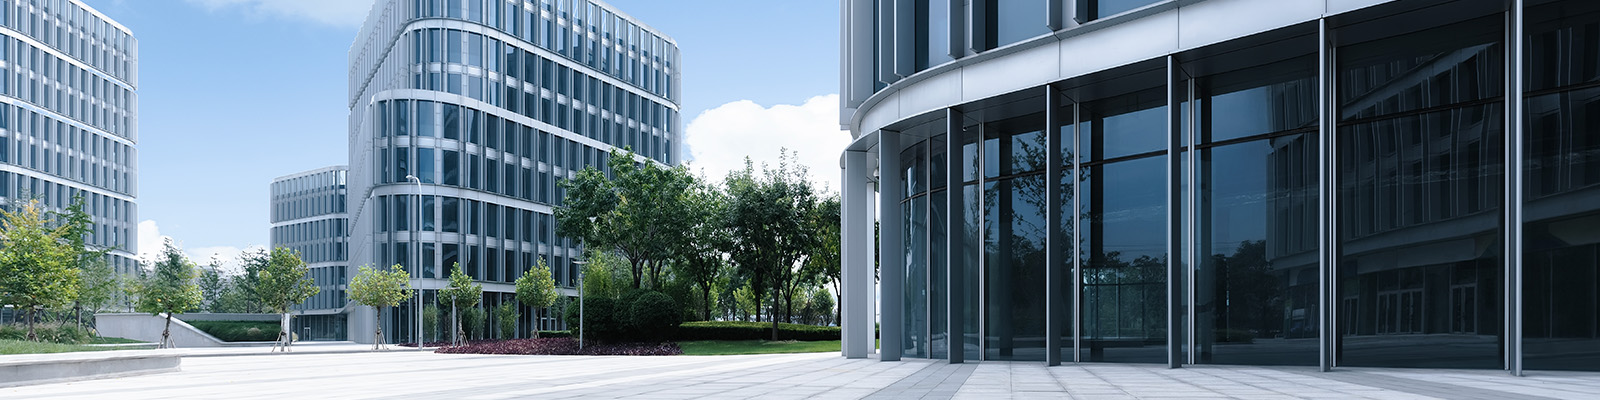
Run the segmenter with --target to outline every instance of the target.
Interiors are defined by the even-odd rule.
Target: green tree
[[[94,257],[81,266],[80,275],[79,303],[83,305],[84,309],[92,313],[97,312],[109,311],[115,304],[116,298],[121,289],[122,280],[118,276],[113,267],[102,257]]]
[[[61,224],[44,217],[37,199],[23,204],[15,211],[0,210],[5,222],[0,228],[0,304],[9,304],[29,314],[27,340],[37,340],[33,322],[36,308],[59,306],[73,302],[78,296],[80,276],[76,268],[81,248],[73,247],[73,235],[80,231],[71,224]]]
[[[461,314],[457,311],[476,306],[482,299],[482,286],[473,282],[468,276],[463,273],[458,263],[453,266],[448,286],[440,290],[438,295],[439,301],[449,304],[452,308],[453,325],[456,329],[456,333],[453,338],[452,345],[461,345],[460,333],[462,328]]]
[[[688,194],[682,211],[688,224],[683,231],[689,238],[679,244],[683,247],[677,252],[678,258],[674,265],[674,272],[684,279],[699,287],[703,301],[703,320],[711,320],[712,288],[724,269],[725,261],[722,249],[728,246],[728,236],[721,219],[727,205],[726,196],[714,186],[697,181]]]
[[[234,292],[232,300],[234,310],[229,312],[246,313],[265,313],[269,311],[261,301],[262,297],[259,293],[260,281],[260,272],[267,267],[271,260],[271,255],[266,248],[256,248],[243,252],[239,255],[238,264],[244,269],[243,273],[230,279],[230,290]]]
[[[277,247],[272,250],[265,266],[259,271],[257,293],[261,302],[269,310],[280,315],[280,330],[279,345],[284,351],[288,351],[292,343],[290,332],[290,312],[293,306],[301,303],[320,292],[310,275],[308,266],[301,259],[296,251],[283,247]]]
[[[512,339],[515,334],[517,321],[520,317],[517,308],[512,302],[502,302],[495,310],[499,333],[501,340]]]
[[[202,310],[215,313],[222,312],[220,301],[229,288],[229,280],[220,269],[220,260],[213,259],[211,264],[203,268],[198,281],[202,294]]]
[[[830,284],[835,297],[833,304],[837,304],[841,299],[838,295],[842,290],[841,267],[841,202],[837,194],[831,194],[821,200],[813,211],[811,222],[818,237],[813,242],[804,266],[804,276],[814,277],[822,283]],[[833,316],[835,321],[843,318],[836,312]]]
[[[423,308],[423,330],[425,334],[424,341],[436,341],[439,336],[439,329],[440,310],[436,305],[430,304]]]
[[[760,302],[770,294],[774,303],[773,312],[778,311],[777,303],[807,280],[800,268],[818,236],[811,221],[814,217],[813,209],[817,206],[816,196],[805,176],[805,168],[795,163],[793,153],[785,151],[776,169],[763,166],[759,175],[748,158],[744,170],[732,172],[727,180],[729,201],[724,213],[724,220],[730,236],[728,251],[740,274],[746,277],[756,302],[757,320],[761,311]],[[775,315],[771,319],[773,340],[777,340],[779,318]]]
[[[383,308],[395,307],[400,303],[411,298],[413,294],[410,285],[410,275],[397,263],[387,271],[380,270],[367,265],[361,266],[357,274],[351,278],[348,284],[347,292],[351,301],[374,308],[375,322],[374,350],[380,350],[384,343],[381,320],[381,312]]]
[[[515,281],[516,295],[519,302],[532,308],[535,313],[534,317],[537,322],[541,310],[554,304],[559,295],[550,270],[541,256],[536,264]],[[534,339],[539,337],[538,329],[534,329]]]
[[[194,281],[196,274],[196,267],[169,238],[164,244],[163,250],[154,266],[153,274],[140,283],[137,311],[160,315],[165,314],[165,321],[160,348],[172,348],[170,337],[170,326],[173,314],[197,310],[201,301],[201,294],[198,286]]]
[[[581,239],[586,247],[615,251],[629,262],[633,288],[641,288],[644,276],[648,271],[654,285],[658,285],[662,268],[686,238],[679,232],[685,225],[683,212],[688,190],[695,182],[684,166],[669,168],[647,161],[640,162],[630,150],[613,150],[607,164],[612,178],[591,166],[579,171],[574,178],[559,181],[566,193],[563,205],[555,210],[558,235]]]

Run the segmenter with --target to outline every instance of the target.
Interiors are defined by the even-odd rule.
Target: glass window
[[[1501,240],[1499,202],[1503,193],[1502,128],[1503,51],[1500,45],[1503,16],[1498,15],[1338,49],[1341,117],[1337,140],[1338,235],[1342,262],[1337,266],[1340,333],[1337,349],[1341,366],[1497,368],[1503,365],[1501,300],[1503,268],[1499,253],[1482,249]]]
[[[1595,50],[1600,43],[1600,2],[1565,1],[1527,8],[1528,34],[1525,48],[1529,55],[1524,142],[1529,155],[1522,167],[1525,178],[1523,278],[1523,326],[1525,363],[1528,369],[1600,370],[1600,364],[1585,356],[1600,348],[1600,287],[1600,242],[1582,237],[1595,238],[1600,203],[1592,201],[1565,202],[1600,195],[1600,140],[1600,91],[1592,86],[1600,77]]]
[[[949,55],[950,43],[949,20],[950,6],[951,2],[947,0],[919,0],[915,5],[915,15],[913,20],[918,22],[915,35],[916,41],[916,70],[921,70],[953,60]]]
[[[1135,9],[1157,2],[1161,0],[1087,0],[1088,9],[1086,15],[1093,19],[1098,19],[1114,15]]]
[[[417,148],[417,175],[422,183],[435,183],[434,173],[435,169],[434,162],[434,149],[430,148]]]
[[[446,185],[459,185],[460,181],[459,177],[460,161],[459,152],[452,150],[442,150],[442,174],[443,176],[442,183]]]
[[[450,104],[443,104],[443,137],[447,139],[459,139],[459,133],[461,129],[461,106]]]
[[[995,18],[990,25],[996,41],[994,47],[999,47],[1018,42],[1050,32],[1046,22],[1046,1],[1056,0],[997,0],[990,3],[992,7],[991,18]]]
[[[436,103],[431,101],[417,101],[417,109],[416,113],[417,127],[416,131],[418,136],[436,137],[439,129],[436,123]],[[446,107],[454,107],[448,105]]]

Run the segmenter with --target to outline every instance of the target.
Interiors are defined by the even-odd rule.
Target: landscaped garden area
[[[268,342],[276,340],[281,329],[278,321],[186,321],[192,326],[225,342]]]
[[[54,353],[109,350],[115,350],[115,347],[90,346],[96,344],[124,344],[141,342],[122,338],[96,336],[92,330],[79,327],[73,323],[63,322],[43,322],[34,325],[34,332],[39,341],[26,340],[28,326],[21,324],[0,324],[0,355]]]

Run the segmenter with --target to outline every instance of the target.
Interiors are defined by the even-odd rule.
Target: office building
[[[0,199],[8,204],[37,199],[48,211],[63,211],[81,196],[85,211],[92,216],[93,229],[87,244],[110,249],[106,259],[119,274],[137,271],[137,111],[138,43],[129,29],[77,0],[0,0]]]
[[[1569,0],[1027,0],[844,0],[841,12],[842,122],[855,138],[844,155],[845,356],[864,357],[870,347],[874,211],[881,216],[882,357],[979,361],[1088,362],[1396,367],[1600,370],[1600,208],[1600,125],[1588,121],[1600,108],[1600,2]]]
[[[345,290],[350,275],[347,253],[347,232],[349,220],[347,210],[347,184],[348,168],[344,166],[332,166],[275,178],[270,187],[270,215],[271,221],[270,248],[283,247],[295,251],[308,268],[310,274],[319,290],[318,294],[294,307],[294,330],[302,340],[347,340],[347,312],[354,304],[349,303]]]
[[[484,309],[515,301],[513,281],[543,258],[564,293],[576,296],[579,242],[555,235],[553,212],[563,195],[556,182],[590,165],[603,169],[611,149],[627,147],[656,163],[677,164],[681,145],[679,53],[673,39],[602,2],[581,0],[383,0],[376,3],[350,50],[348,216],[348,274],[361,265],[401,265],[414,274],[414,284],[424,290],[421,304],[430,304],[456,266],[484,287]],[[384,330],[391,341],[414,342],[417,310],[413,301],[383,315]],[[538,314],[520,304],[520,321],[498,321],[491,312],[486,327],[515,322],[519,336],[533,329],[556,329],[565,325],[548,312]],[[372,309],[359,306],[347,314],[351,340],[371,341]]]

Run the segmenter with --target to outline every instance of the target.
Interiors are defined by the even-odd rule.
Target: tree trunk
[[[710,297],[709,298],[711,288],[709,284],[702,284],[703,293],[703,297],[705,302],[704,307],[704,320],[709,321],[711,320],[711,307],[712,301]]]
[[[778,299],[774,299],[772,314],[772,341],[779,341],[779,321],[776,314],[778,306],[779,306]],[[775,294],[781,295],[782,291],[776,289]]]
[[[534,316],[533,315],[532,333],[532,337],[536,339],[540,338],[540,332],[542,320],[540,317],[543,309],[537,307],[532,309]]]
[[[452,326],[453,328],[451,346],[460,346],[461,325],[459,315],[456,306],[452,300]]]
[[[374,345],[373,350],[375,351],[379,350],[383,342],[383,338],[381,322],[381,308],[373,306],[375,313],[375,328]],[[419,350],[422,345],[419,341]]]
[[[35,331],[35,323],[37,310],[35,310],[31,307],[27,307],[24,314],[28,325],[27,340],[37,342],[39,339]]]
[[[637,289],[641,287],[642,273],[642,266],[640,261],[630,261],[631,270],[633,277],[633,288]]]
[[[162,342],[159,348],[173,348],[170,338],[170,326],[172,318],[171,312],[170,311],[166,313],[165,326],[162,335]]]

